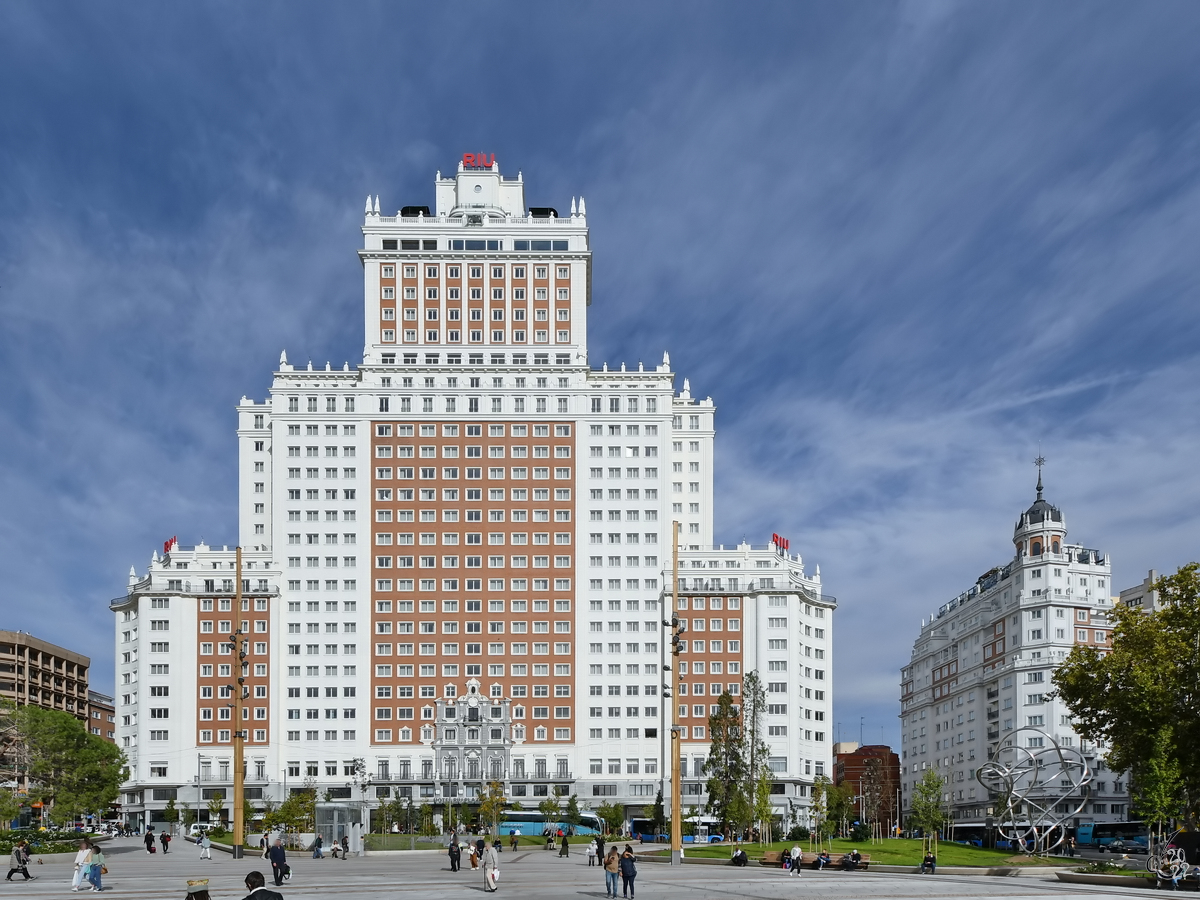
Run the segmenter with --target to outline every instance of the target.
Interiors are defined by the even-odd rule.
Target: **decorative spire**
[[[372,205],[371,196],[372,195],[368,194],[366,200],[365,211],[365,215],[370,215],[372,211]]]
[[[286,349],[281,352],[279,362],[281,366],[286,365],[287,363],[287,358]]]
[[[373,211],[375,215],[378,215],[380,211],[379,202],[379,197],[380,196],[376,195],[374,200]]]
[[[571,215],[576,217],[577,211],[576,200],[574,196],[571,199]]]
[[[586,216],[586,209],[585,202],[584,198],[580,195],[579,202],[578,212],[580,216]]]
[[[1039,453],[1039,456],[1033,461],[1038,468],[1038,479],[1036,487],[1037,493],[1036,500],[1043,500],[1042,468],[1047,460]]]

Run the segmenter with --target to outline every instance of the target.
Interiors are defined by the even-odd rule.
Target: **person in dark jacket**
[[[250,892],[243,900],[285,900],[280,893],[272,891],[265,887],[265,878],[261,872],[252,871],[245,877],[245,885]]]
[[[168,852],[168,846],[170,841],[170,837],[166,831],[160,833],[159,839],[164,855]]]
[[[925,874],[927,868],[931,874],[936,874],[936,857],[930,852],[925,854],[925,856],[921,864],[920,869],[921,874]]]
[[[448,850],[449,859],[452,873],[460,871],[461,849],[456,838],[452,838]]]
[[[275,887],[282,885],[283,879],[287,869],[286,856],[285,850],[280,839],[276,839],[269,852],[269,858],[271,862]]]
[[[560,840],[559,857],[569,857],[569,844],[567,835],[563,834]]]
[[[634,896],[634,882],[637,874],[634,854],[630,845],[626,845],[625,849],[621,856],[619,865],[622,878],[623,897],[633,900]]]
[[[152,828],[148,827],[144,837],[144,842],[147,852],[152,853],[154,852],[154,838]]]

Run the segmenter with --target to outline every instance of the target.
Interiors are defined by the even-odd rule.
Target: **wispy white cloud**
[[[665,348],[697,392],[718,402],[718,540],[786,533],[842,603],[837,626],[838,718],[848,730],[861,715],[893,736],[896,674],[920,619],[1009,553],[1009,528],[1029,499],[1038,444],[1050,459],[1048,495],[1065,509],[1073,537],[1112,554],[1121,584],[1196,556],[1197,263],[1197,11],[1192,5],[1040,4],[714,5],[511,6],[490,19],[371,3],[336,13],[314,4],[235,4],[125,11],[16,2],[0,7],[0,106],[7,127],[0,136],[0,455],[0,546],[11,623],[91,650],[103,672],[112,646],[105,602],[167,534],[232,541],[235,525],[233,405],[242,394],[261,396],[281,347],[296,361],[354,360],[362,347],[356,233],[363,196],[379,193],[385,210],[430,199],[433,170],[449,170],[464,148],[496,151],[506,172],[523,169],[531,205],[587,195],[595,254],[591,362],[656,361]]]

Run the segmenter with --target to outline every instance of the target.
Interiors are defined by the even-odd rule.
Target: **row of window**
[[[439,543],[437,534],[432,532],[416,534],[409,532],[375,532],[375,542],[376,546],[409,545],[417,544],[433,547]],[[440,543],[445,546],[456,546],[462,543],[469,545],[483,545],[482,533],[469,532],[463,533],[450,532],[442,534]],[[487,544],[492,545],[503,545],[507,542],[516,545],[530,544],[528,532],[489,532]],[[554,535],[554,545],[568,545],[572,543],[570,532],[559,532]],[[549,545],[550,533],[535,533],[531,535],[533,545]],[[570,510],[557,510],[555,516],[556,522],[570,522]],[[504,510],[489,511],[489,521],[503,522]],[[548,521],[549,510],[534,510],[535,521]],[[514,521],[526,522],[527,510],[514,510]]]
[[[649,578],[640,580],[636,578],[628,578],[623,581],[618,578],[609,578],[607,582],[607,590],[621,590],[624,583],[624,590],[633,591],[641,589],[648,590],[658,590],[659,582],[658,578]],[[593,591],[600,591],[605,590],[606,579],[589,579],[589,589]]]
[[[567,727],[555,727],[553,731],[553,741],[558,742],[569,742],[571,738],[571,729]],[[375,743],[389,743],[393,741],[393,729],[375,729]],[[539,726],[532,729],[534,742],[543,742],[549,740],[549,729],[543,726]],[[526,741],[526,726],[518,724],[513,726],[513,737],[515,741]],[[434,740],[434,726],[424,726],[421,731],[420,741],[427,743]],[[397,733],[399,742],[412,742],[412,730],[408,728],[400,728]],[[523,796],[525,791],[516,788],[524,788],[524,785],[513,785],[513,795]]]
[[[392,568],[394,560],[395,568],[439,568],[438,557],[434,556],[376,556],[375,561],[375,568],[380,569]],[[533,556],[515,555],[510,557],[500,556],[488,556],[487,568],[528,568],[532,559],[532,568],[550,568],[550,556]],[[441,556],[440,561],[440,569],[458,569],[460,556]],[[483,568],[482,556],[466,556],[461,558],[465,568]],[[572,568],[571,555],[554,556],[554,568]]]
[[[375,458],[393,458],[393,453],[400,458],[414,458],[414,452],[419,452],[420,458],[437,458],[439,448],[435,445],[407,445],[375,444]],[[512,458],[528,458],[530,449],[527,445],[488,445],[488,458],[503,458],[507,452]],[[442,458],[459,458],[461,451],[465,451],[464,455],[469,458],[483,458],[483,445],[467,445],[463,447],[456,445],[442,445],[441,450]],[[533,445],[531,455],[535,458],[550,458],[550,445]],[[554,449],[554,457],[559,458],[570,458],[572,454],[570,445],[556,445]]]
[[[622,645],[626,653],[634,654],[643,652],[649,654],[658,654],[658,642],[650,642],[643,644],[630,642],[625,644],[617,643],[589,643],[589,654],[613,655],[622,653]],[[721,642],[713,642],[718,644]],[[737,642],[729,642],[732,644]]]
[[[491,263],[490,268],[490,280],[504,280],[506,267],[501,263]],[[425,280],[438,279],[441,269],[437,263],[425,263],[424,268]],[[549,281],[550,267],[545,265],[533,265],[534,280]],[[468,277],[476,281],[484,278],[485,265],[468,265]],[[445,268],[446,278],[456,280],[461,278],[461,264],[447,264]],[[513,280],[526,280],[527,264],[512,265],[511,271]],[[417,279],[420,265],[404,265],[402,269],[403,279]],[[558,281],[570,280],[570,266],[556,266],[555,275]],[[380,272],[381,279],[390,280],[396,277],[394,265],[382,265]],[[421,249],[415,246],[406,246],[402,249]],[[416,244],[416,241],[406,240],[403,244]],[[499,250],[503,247],[498,245],[487,249]],[[485,249],[484,247],[468,247],[465,249]],[[532,249],[552,249],[548,246],[544,248],[535,247]],[[437,249],[427,245],[424,249]],[[566,246],[554,249],[566,250]],[[470,243],[484,243],[481,241],[473,241]],[[518,240],[518,244],[528,242]],[[531,249],[527,246],[519,249]],[[496,240],[488,243],[497,244]],[[550,243],[545,241],[535,243]]]
[[[462,330],[452,328],[445,331],[446,343],[462,343]],[[433,344],[441,343],[440,336],[441,332],[437,329],[426,329],[424,333],[424,342]],[[468,333],[468,343],[484,343],[484,329],[470,329]],[[381,333],[381,343],[396,343],[396,330],[391,328],[382,328]],[[549,343],[549,330],[535,329],[533,333],[533,343]],[[523,329],[514,329],[511,334],[511,343],[526,343],[528,333]],[[416,343],[418,339],[418,329],[404,329],[402,339],[403,343]],[[560,329],[555,332],[555,343],[570,343],[570,332],[566,329]],[[505,343],[505,332],[501,330],[491,330],[491,343]],[[521,405],[514,407],[514,412],[523,412],[525,408]],[[477,399],[474,408],[467,411],[479,412]],[[381,405],[380,412],[390,411]],[[455,412],[452,407],[446,412]],[[565,408],[559,412],[567,412]]]
[[[322,589],[322,582],[318,579],[310,579],[303,581],[296,579],[288,579],[287,584],[289,592],[312,591],[318,591]],[[345,579],[341,581],[343,591],[355,591],[357,587],[356,579]],[[324,591],[337,591],[339,582],[337,579],[325,579],[324,584]],[[311,560],[316,558],[310,558],[310,566],[315,564]],[[299,558],[289,558],[289,565],[291,559]]]
[[[396,298],[396,288],[384,285],[381,289],[381,300],[393,302]],[[424,318],[428,321],[438,321],[439,307],[426,305]],[[417,300],[417,287],[407,286],[402,289],[403,300]],[[490,317],[492,321],[505,321],[504,307],[492,307]],[[557,321],[569,321],[570,308],[563,307],[555,309]],[[447,299],[453,301],[462,300],[460,288],[451,286],[447,291]],[[469,300],[483,300],[483,288],[473,287],[468,289]],[[438,287],[426,287],[425,300],[438,301]],[[525,321],[526,309],[513,307],[513,321]],[[535,321],[547,321],[547,308],[534,308]],[[491,300],[504,300],[504,289],[500,287],[491,288]],[[525,288],[513,288],[513,299],[519,301],[527,299]],[[470,308],[471,321],[482,321],[483,308]],[[450,307],[447,311],[447,320],[458,321],[461,309]],[[535,300],[548,300],[546,288],[537,288],[535,292]],[[416,307],[405,308],[405,320],[416,320]],[[568,289],[558,289],[557,300],[570,300]],[[382,309],[384,319],[392,318],[385,314],[394,311],[394,307]]]
[[[320,644],[313,643],[303,645],[305,655],[337,655],[339,645],[335,643]],[[301,644],[286,644],[286,655],[293,656],[301,655]],[[342,655],[354,655],[357,651],[356,644],[343,644],[342,649]]]
[[[413,707],[376,707],[374,711],[374,717],[376,721],[385,721],[393,719],[393,709],[397,720],[411,720],[415,718]],[[553,719],[572,719],[572,708],[569,706],[554,706]],[[533,719],[547,719],[551,718],[549,706],[532,706],[531,710]],[[517,720],[526,718],[526,708],[520,705],[512,706],[512,718]],[[426,706],[421,711],[421,719],[430,720],[434,718],[434,707]],[[453,737],[448,733],[445,737]]]
[[[414,655],[431,656],[439,654],[439,645],[432,643],[375,643],[374,652],[376,657],[395,655],[399,656]],[[501,656],[507,654],[517,656],[525,656],[530,654],[530,644],[525,642],[506,643],[487,643],[487,654]],[[440,644],[440,655],[445,656],[459,656],[460,644],[456,642]],[[547,642],[532,642],[532,655],[549,655],[551,644]],[[571,642],[554,642],[553,647],[553,654],[569,656],[571,652]],[[462,645],[465,649],[465,655],[483,655],[483,644],[469,642]]]
[[[375,607],[376,613],[414,613],[414,600],[376,600]],[[456,599],[442,599],[441,604],[442,612],[455,613],[460,611],[460,601]],[[529,612],[529,601],[524,599],[512,599],[511,604],[511,611],[515,613]],[[462,609],[466,612],[482,612],[483,601],[467,599],[463,602]],[[488,612],[504,612],[507,602],[503,599],[488,599]],[[437,611],[437,600],[420,600],[419,611],[423,613],[432,613]],[[570,612],[572,601],[568,599],[555,599],[554,604],[554,612]],[[546,599],[534,599],[532,612],[548,612],[550,608],[550,601]],[[447,590],[457,590],[457,581],[454,587]]]
[[[528,353],[518,352],[511,354],[511,366],[524,366],[529,365]],[[568,353],[556,353],[554,361],[555,366],[568,366],[572,364],[572,355]],[[425,352],[424,357],[424,365],[431,365],[435,366],[440,364],[441,354],[436,352]],[[533,353],[532,365],[539,366],[550,364],[549,353]],[[446,354],[445,365],[462,365],[462,353],[451,352]],[[505,365],[507,354],[494,352],[489,355],[489,365]],[[402,365],[416,365],[418,361],[418,353],[405,351],[402,355]],[[484,365],[484,353],[468,353],[468,365]],[[396,361],[394,354],[383,354],[380,361],[385,365],[394,365]]]
[[[375,631],[376,635],[389,634],[438,634],[437,622],[431,621],[414,622],[410,621],[375,621]],[[503,634],[507,626],[510,632],[516,634],[525,634],[531,623],[532,633],[550,633],[550,621],[514,621],[492,620],[487,623],[487,631],[491,634]],[[462,632],[480,634],[483,630],[483,621],[467,621],[462,623],[454,620],[441,622],[441,634],[459,634],[461,625]],[[555,621],[554,626],[554,633],[565,634],[571,633],[571,621]]]
[[[393,590],[400,591],[413,591],[415,583],[417,591],[437,591],[437,579],[423,578],[419,579],[376,579],[374,588],[378,592],[389,592]],[[551,579],[547,578],[532,578],[532,590],[536,592],[549,592]],[[509,581],[512,592],[523,592],[529,589],[530,579],[514,578]],[[554,578],[554,592],[571,591],[571,578]],[[499,578],[487,578],[488,591],[505,591],[505,579]],[[467,591],[482,591],[483,579],[468,578],[463,582]],[[458,591],[458,579],[442,579],[443,591]]]
[[[633,556],[626,556],[625,561],[625,567],[637,567],[643,565],[647,567],[654,568],[658,568],[658,556],[652,556],[643,557]],[[589,565],[594,568],[599,568],[605,566],[604,557],[597,556],[593,556],[589,558]],[[618,556],[608,556],[607,563],[608,567],[620,567],[622,558]]]
[[[458,467],[443,467],[439,470],[435,467],[375,467],[375,480],[410,480],[416,478],[423,480],[459,480],[461,470],[467,480],[483,478],[482,468],[468,467],[462,470]],[[511,474],[506,476],[506,467],[489,467],[487,477],[494,480],[502,480],[508,477],[514,480],[527,480],[530,476],[530,467],[513,467],[508,470]],[[553,477],[558,480],[571,480],[571,467],[555,467]],[[550,467],[532,467],[532,479],[550,479]]]

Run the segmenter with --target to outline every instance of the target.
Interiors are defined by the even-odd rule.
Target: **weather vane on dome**
[[[1039,456],[1033,461],[1038,468],[1037,497],[1038,499],[1042,499],[1043,488],[1042,479],[1042,468],[1046,461],[1039,448]]]

